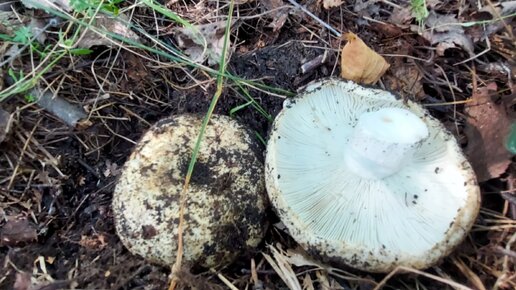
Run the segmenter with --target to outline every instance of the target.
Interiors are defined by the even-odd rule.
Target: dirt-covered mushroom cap
[[[283,109],[275,119],[268,143],[266,158],[266,186],[272,204],[292,237],[312,254],[326,262],[335,263],[373,272],[387,272],[400,265],[423,269],[439,261],[464,239],[479,211],[480,195],[475,176],[452,135],[420,106],[410,101],[405,102],[386,91],[362,87],[351,82],[330,79],[309,85],[297,98],[285,100]]]
[[[185,221],[183,234],[184,252],[183,261],[188,264],[209,267],[227,264],[234,260],[238,255],[257,246],[264,235],[266,198],[263,171],[263,164],[259,161],[255,140],[243,126],[225,116],[214,115],[209,123],[203,140],[190,184],[184,215]],[[181,115],[160,121],[144,134],[126,163],[115,190],[112,203],[117,233],[123,243],[130,251],[156,263],[171,266],[174,262],[177,249],[177,236],[179,217],[180,195],[194,145],[201,127],[202,117],[193,115]]]

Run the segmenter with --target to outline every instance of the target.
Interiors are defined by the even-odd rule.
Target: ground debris
[[[516,1],[504,1],[506,2],[494,3],[490,3],[479,10],[472,15],[472,21],[496,20],[484,26],[480,26],[473,27],[472,32],[475,41],[482,40],[491,35],[499,31],[505,27],[516,15]]]
[[[0,109],[0,143],[2,143],[5,139],[10,130],[11,120],[11,114],[10,114],[1,108]]]
[[[384,78],[384,82],[389,89],[401,95],[402,97],[410,99],[421,100],[424,98],[425,94],[421,80],[422,80],[422,73],[418,69],[415,64],[411,63],[399,62],[394,62],[389,71]]]
[[[396,25],[403,28],[408,28],[410,23],[414,17],[410,8],[408,7],[403,7],[401,8],[395,8],[389,18],[388,22]]]
[[[361,12],[365,10],[378,10],[378,8],[376,4],[379,2],[381,2],[381,0],[356,0],[358,1],[354,1],[354,5],[353,8],[354,12]]]
[[[346,44],[343,48],[341,54],[341,77],[347,79],[357,82],[367,84],[376,83],[389,67],[389,65],[384,58],[366,45],[358,36],[350,32],[344,35],[348,42]]]
[[[35,88],[31,91],[31,95],[37,100],[37,104],[60,119],[64,122],[71,127],[75,127],[82,124],[86,128],[89,124],[85,120],[87,117],[87,115],[81,107],[70,103],[66,100],[56,95],[49,91],[43,91],[39,88]]]
[[[92,236],[82,235],[79,244],[83,247],[92,250],[101,250],[107,246],[106,237],[102,234],[93,234]]]
[[[37,240],[37,231],[35,226],[25,217],[21,218],[13,218],[7,221],[4,225],[0,227],[0,246],[6,245],[11,246],[17,246]]]
[[[431,11],[425,22],[425,26],[429,28],[423,32],[422,36],[429,41],[432,45],[436,45],[436,51],[439,56],[444,55],[445,50],[459,46],[469,54],[469,56],[474,56],[474,49],[473,42],[468,34],[466,35],[463,28],[455,16],[438,14]],[[418,31],[419,27],[413,27],[413,31]]]
[[[326,9],[328,9],[342,5],[343,1],[341,0],[323,0],[323,7]]]
[[[114,33],[126,39],[139,42],[139,38],[137,34],[130,29],[127,23],[129,23],[127,16],[123,14],[118,14],[116,17],[105,14],[100,14],[95,17],[93,25],[94,29],[87,29],[80,38],[76,45],[79,48],[90,48],[98,45],[113,46],[116,42],[108,35],[104,32]]]
[[[266,17],[273,20],[268,24],[268,27],[272,28],[274,33],[275,32],[279,31],[284,25],[288,17],[289,13],[289,9],[278,9],[282,6],[284,6],[283,0],[261,0],[263,7],[264,12],[271,11],[271,13],[267,13]]]
[[[511,123],[504,108],[494,102],[491,95],[498,89],[495,83],[489,83],[485,87],[477,88],[472,97],[471,102],[467,103],[465,108],[466,118],[466,122],[465,133],[468,139],[468,144],[465,150],[476,173],[479,182],[486,181],[490,179],[498,177],[505,172],[511,161],[512,154],[506,148],[504,143],[510,131]]]
[[[66,11],[71,11],[72,9],[71,5],[69,0],[21,0],[21,1],[25,7],[32,9],[42,9],[46,11],[48,11],[52,9],[60,8]]]
[[[220,21],[207,24],[198,25],[191,27],[183,27],[175,29],[175,37],[179,47],[184,49],[185,54],[189,56],[191,60],[197,63],[202,63],[207,59],[209,65],[217,64],[220,60],[223,51],[225,30],[227,21]]]
[[[24,272],[16,273],[16,279],[12,289],[17,290],[51,290],[66,289],[71,283],[67,281],[41,282],[33,281],[30,273]]]
[[[106,167],[104,171],[103,172],[104,177],[107,177],[105,178],[112,176],[114,177],[120,175],[121,171],[121,170],[116,163],[109,161],[111,160],[106,160],[105,163]]]

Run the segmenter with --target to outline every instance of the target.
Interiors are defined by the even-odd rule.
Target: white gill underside
[[[451,141],[437,149],[432,139],[444,139],[430,126],[430,135],[415,154],[415,158],[407,163],[399,173],[383,179],[373,181],[364,179],[350,172],[341,161],[346,144],[359,115],[372,106],[378,108],[387,106],[394,107],[404,106],[399,102],[372,98],[369,105],[362,100],[360,104],[333,87],[323,88],[328,92],[319,96],[301,99],[283,116],[275,134],[280,137],[276,141],[276,169],[279,176],[278,185],[286,202],[306,224],[306,233],[310,232],[327,240],[344,241],[350,246],[354,245],[371,249],[380,249],[384,246],[392,250],[398,249],[408,254],[417,254],[429,249],[442,240],[458,209],[464,205],[465,199],[453,194],[464,191],[464,178],[456,163],[446,152],[453,151]],[[340,112],[344,108],[351,108],[351,112]]]

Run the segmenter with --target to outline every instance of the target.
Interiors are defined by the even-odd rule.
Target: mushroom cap
[[[256,141],[243,126],[226,116],[213,115],[207,127],[190,182],[184,214],[183,243],[183,261],[192,266],[214,267],[230,263],[240,254],[257,246],[263,237],[266,226],[265,213],[267,202],[264,183],[263,166],[258,157]],[[138,143],[124,167],[114,193],[112,205],[117,233],[124,245],[133,253],[141,256],[152,262],[170,266],[175,262],[176,254],[181,192],[193,149],[202,123],[202,117],[195,115],[181,115],[162,120],[148,130]]]
[[[311,254],[325,262],[348,266],[371,272],[388,272],[400,265],[420,269],[429,267],[451,252],[465,237],[475,221],[480,205],[480,193],[473,170],[463,155],[455,139],[441,124],[419,105],[410,101],[404,102],[389,92],[377,89],[366,88],[349,81],[330,79],[310,84],[297,98],[285,100],[283,109],[275,119],[268,141],[266,157],[266,186],[271,203],[292,237]],[[379,110],[383,108],[404,108],[417,115],[428,127],[428,137],[415,145],[413,156],[409,156],[399,171],[387,177],[376,179],[364,178],[352,173],[343,161],[346,146],[361,114]]]

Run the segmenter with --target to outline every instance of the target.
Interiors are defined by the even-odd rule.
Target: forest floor
[[[110,203],[117,178],[136,141],[155,122],[170,115],[186,113],[206,114],[216,92],[226,25],[231,5],[230,1],[149,1],[84,0],[36,1],[0,1],[0,289],[167,289],[171,268],[151,264],[127,251],[116,235]],[[214,113],[231,116],[254,131],[259,138],[265,140],[272,121],[281,109],[284,99],[313,80],[340,76],[340,52],[346,41],[339,35],[352,31],[390,64],[389,69],[375,85],[422,104],[456,137],[476,171],[482,192],[482,208],[472,231],[459,247],[439,264],[423,271],[404,270],[394,274],[372,274],[347,268],[335,273],[308,265],[290,267],[304,289],[516,289],[516,169],[513,156],[516,150],[515,108],[516,104],[516,1],[464,0],[380,1],[302,0],[303,11],[288,0],[235,0],[221,93]],[[272,225],[261,247],[252,258],[242,258],[227,268],[183,274],[179,287],[204,289],[297,289],[281,281],[287,274],[278,273],[263,257],[275,253],[268,245],[285,250],[297,246],[286,234]],[[203,28],[205,51],[188,30],[189,25]],[[271,223],[278,222],[271,210]]]

